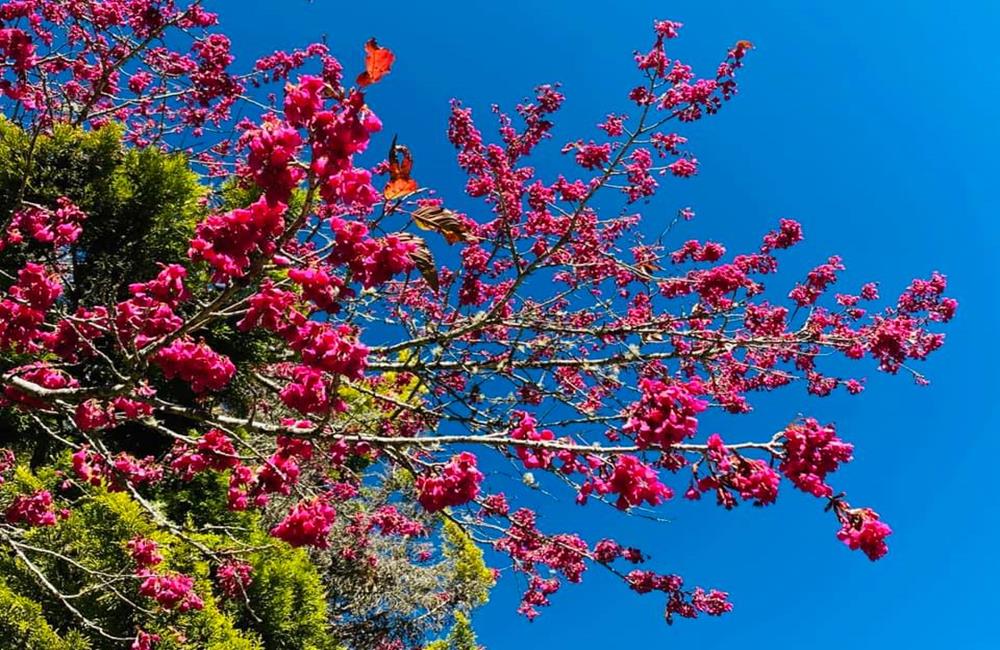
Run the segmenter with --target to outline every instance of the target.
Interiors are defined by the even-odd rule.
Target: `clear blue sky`
[[[655,566],[731,592],[736,608],[729,617],[664,626],[658,597],[639,597],[595,571],[579,586],[565,588],[538,620],[530,624],[514,614],[520,584],[507,582],[475,619],[481,641],[492,650],[536,648],[693,647],[705,648],[997,648],[996,607],[998,508],[994,477],[1000,450],[997,435],[997,287],[999,110],[996,27],[1000,24],[1000,2],[931,2],[645,1],[365,2],[244,0],[217,3],[243,65],[278,47],[292,47],[325,34],[349,71],[357,72],[364,40],[373,35],[399,55],[394,72],[369,95],[383,122],[415,151],[420,181],[458,198],[461,180],[444,133],[449,98],[461,97],[484,118],[492,101],[510,107],[539,83],[561,81],[568,98],[555,137],[540,158],[554,161],[562,141],[593,135],[592,126],[609,111],[626,109],[623,94],[635,81],[630,52],[649,43],[652,18],[671,18],[687,24],[672,53],[708,73],[733,41],[746,37],[757,45],[741,75],[742,94],[719,115],[686,131],[703,169],[695,180],[671,182],[648,212],[650,220],[690,204],[699,214],[684,236],[719,238],[734,250],[749,247],[781,216],[801,220],[808,240],[784,260],[785,283],[834,252],[846,262],[845,288],[876,278],[886,296],[898,291],[913,277],[937,269],[947,274],[961,305],[944,350],[922,367],[933,385],[919,389],[904,377],[884,377],[867,367],[868,389],[861,398],[809,398],[797,388],[760,400],[753,416],[712,421],[727,438],[772,431],[802,411],[836,422],[843,436],[857,445],[856,461],[834,477],[855,503],[873,505],[894,528],[889,556],[874,565],[835,540],[836,523],[815,501],[787,490],[772,508],[722,511],[707,503],[673,502],[660,511],[673,522],[656,524],[595,509],[584,532],[593,540],[610,533],[653,554]],[[569,525],[569,519],[552,515],[541,524],[553,530]]]

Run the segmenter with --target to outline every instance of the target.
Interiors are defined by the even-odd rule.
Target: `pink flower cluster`
[[[641,594],[648,593],[654,591],[661,591],[670,592],[679,590],[683,583],[679,576],[658,574],[652,571],[636,569],[628,573],[626,579],[630,587],[635,591]]]
[[[585,144],[582,141],[568,146],[564,150],[576,149],[575,159],[578,164],[585,169],[591,170],[596,169],[603,170],[604,166],[610,161],[611,147],[611,143],[606,143],[599,145],[592,142]]]
[[[879,515],[869,508],[859,508],[838,513],[842,525],[836,536],[852,550],[862,550],[872,561],[880,559],[889,551],[885,542],[885,538],[892,534],[892,529],[886,524],[879,520]]]
[[[880,369],[892,373],[898,372],[907,359],[922,360],[944,344],[944,334],[930,332],[926,328],[928,322],[948,322],[954,317],[958,304],[956,300],[942,295],[947,286],[946,277],[935,272],[929,280],[915,279],[907,289],[899,296],[895,313],[888,309],[885,315],[874,317],[872,325],[862,328],[861,333],[866,345],[857,345],[846,353],[856,352],[864,346],[871,356],[878,361]],[[921,377],[917,374],[917,379],[921,384]]]
[[[262,507],[268,503],[270,494],[289,494],[292,486],[298,481],[301,471],[300,463],[309,460],[313,453],[313,447],[310,441],[280,435],[277,440],[277,449],[262,465],[255,469],[239,463],[233,463],[229,479],[228,502],[230,509],[240,511],[245,510],[251,506]]]
[[[324,95],[327,91],[327,84],[323,78],[311,75],[301,75],[298,79],[298,84],[287,84],[285,89],[284,104],[284,113],[287,120],[294,128],[301,128],[307,125],[313,118],[315,114],[323,108]]]
[[[127,547],[131,555],[137,566],[141,569],[152,567],[162,562],[163,558],[159,551],[157,543],[150,539],[138,536],[133,538],[127,543]]]
[[[8,245],[22,244],[26,236],[42,244],[49,244],[56,248],[67,246],[75,242],[82,232],[82,224],[88,216],[66,197],[57,198],[58,209],[52,210],[38,206],[31,206],[14,214],[7,228],[6,237],[0,240],[0,251]]]
[[[124,489],[123,482],[135,486],[150,485],[159,482],[163,476],[163,469],[152,455],[140,460],[125,452],[119,452],[110,464],[102,454],[93,451],[85,444],[71,456],[72,464],[74,472],[80,480],[95,486],[103,484],[111,491],[119,491]]]
[[[83,431],[93,431],[117,426],[121,420],[138,420],[151,416],[154,408],[146,401],[133,399],[128,397],[119,396],[112,399],[110,403],[104,404],[95,399],[85,401],[78,404],[74,414],[74,422]],[[147,391],[140,388],[136,393],[141,397],[152,397],[151,389]]]
[[[343,214],[350,213],[364,215],[370,213],[374,205],[380,201],[382,197],[372,184],[372,175],[369,170],[362,168],[348,168],[331,175],[321,190],[322,197],[332,206],[336,206],[335,212]]]
[[[427,530],[422,523],[401,513],[397,507],[392,505],[386,505],[378,508],[366,517],[369,528],[377,528],[380,534],[384,536],[397,535],[407,537],[418,537],[427,534]]]
[[[332,218],[329,223],[335,237],[334,251],[330,258],[333,263],[346,265],[356,279],[366,288],[379,285],[397,275],[412,270],[415,266],[412,255],[418,246],[413,242],[395,235],[390,235],[377,239],[369,236],[367,227],[361,221],[349,221],[339,218]]]
[[[733,492],[745,501],[753,501],[754,505],[761,506],[774,503],[777,497],[780,480],[779,474],[764,460],[748,458],[728,449],[718,434],[713,434],[708,439],[705,457],[710,469],[709,474],[698,480],[685,496],[691,499],[698,499],[702,493],[712,491],[716,493],[718,503],[729,510],[737,504]]]
[[[340,86],[342,68],[337,60],[329,54],[329,48],[321,43],[311,43],[304,49],[297,49],[290,52],[280,50],[257,60],[254,69],[263,76],[262,82],[283,80],[287,80],[292,71],[302,67],[310,58],[318,58],[323,74],[322,78],[326,83],[335,88]]]
[[[674,176],[685,178],[693,176],[697,173],[698,165],[698,160],[695,158],[679,158],[669,165],[668,168]]]
[[[25,31],[15,28],[0,29],[0,50],[5,60],[11,61],[14,71],[21,76],[25,75],[27,71],[35,66],[37,60],[35,47],[30,37]],[[9,87],[4,90],[10,94]]]
[[[272,280],[268,279],[261,283],[259,291],[249,298],[249,305],[246,313],[238,325],[240,331],[248,331],[257,327],[286,336],[292,336],[296,329],[305,323],[306,317],[294,308],[299,300],[297,295],[293,292],[277,288]]]
[[[578,502],[583,503],[590,494],[595,492],[600,495],[617,494],[616,507],[623,510],[646,503],[652,506],[658,505],[663,501],[672,498],[673,494],[672,490],[661,482],[657,470],[633,455],[621,455],[617,459],[613,469],[609,476],[595,476],[588,479],[581,487]]]
[[[653,196],[658,188],[658,184],[651,174],[653,166],[653,157],[649,149],[639,148],[634,151],[623,166],[628,183],[622,190],[628,198],[629,204],[643,198]]]
[[[697,397],[704,390],[698,381],[683,383],[674,381],[666,382],[651,378],[643,378],[638,384],[643,397],[635,406],[622,430],[633,437],[639,448],[659,447],[666,450],[672,445],[679,443],[695,434],[698,426],[697,414],[705,410],[707,403]]]
[[[200,437],[193,449],[184,445],[177,446],[174,451],[174,457],[170,464],[171,469],[178,473],[185,480],[190,480],[197,474],[209,469],[219,471],[234,467],[240,462],[231,438],[223,432],[217,429],[211,429]]]
[[[716,262],[724,256],[726,251],[725,247],[718,243],[714,242],[706,242],[703,244],[696,240],[689,240],[684,243],[681,248],[671,254],[672,263],[679,264],[687,260],[695,262]]]
[[[346,287],[342,279],[332,274],[330,269],[326,264],[311,268],[290,268],[287,277],[301,288],[303,297],[313,303],[317,309],[334,313],[338,310],[337,300],[343,296],[350,297],[354,293]]]
[[[96,452],[91,451],[88,446],[83,446],[71,456],[72,465],[74,472],[79,479],[92,485],[101,485],[103,478],[111,471],[104,456]]]
[[[257,477],[262,490],[267,493],[278,493],[287,495],[293,485],[297,482],[301,472],[300,463],[312,459],[313,447],[311,441],[285,436],[279,436],[277,443],[277,449],[261,467]]]
[[[425,536],[428,531],[421,522],[404,514],[393,504],[379,507],[372,511],[359,511],[354,513],[349,522],[343,529],[343,533],[351,542],[337,550],[339,556],[347,560],[368,562],[373,566],[379,562],[380,557],[377,551],[371,548],[371,536],[374,531],[382,537],[397,536],[410,538]],[[425,558],[422,553],[418,551],[418,557],[422,557],[422,561],[430,558],[429,551]],[[343,493],[336,496],[341,499],[348,494]]]
[[[212,350],[204,341],[196,342],[189,338],[178,338],[155,354],[153,360],[160,368],[167,379],[179,378],[189,384],[194,393],[222,390],[227,385],[236,371],[235,365],[226,357]]]
[[[5,517],[8,523],[12,524],[25,523],[30,526],[52,526],[56,524],[57,518],[51,493],[46,490],[40,490],[30,495],[17,495],[5,511]]]
[[[853,445],[841,441],[832,425],[821,426],[815,419],[807,418],[801,422],[789,425],[783,432],[783,445],[784,455],[778,468],[796,487],[817,497],[829,497],[833,495],[833,489],[825,481],[827,475],[835,471],[841,463],[849,462],[852,458]]]
[[[454,456],[434,473],[419,475],[416,480],[417,499],[428,512],[436,512],[445,508],[465,504],[478,496],[484,476],[477,468],[475,455],[469,452],[462,452]]]
[[[73,388],[79,385],[76,379],[62,371],[54,368],[43,362],[35,362],[10,371],[10,375],[19,376],[24,380],[43,388],[55,390],[67,388]],[[7,405],[8,402],[28,409],[41,408],[45,405],[43,401],[8,384],[3,390],[3,398],[0,398],[0,405]]]
[[[216,569],[216,583],[224,598],[236,599],[245,597],[246,591],[252,581],[252,575],[253,567],[248,563],[237,560],[227,560]]]
[[[718,616],[732,611],[732,605],[728,600],[728,594],[714,589],[707,592],[698,586],[692,593],[683,592],[683,581],[679,576],[658,574],[651,571],[633,570],[626,576],[626,580],[633,590],[641,594],[657,591],[661,591],[667,594],[667,604],[665,608],[665,619],[668,624],[672,624],[674,614],[686,618],[695,618],[700,614]]]
[[[295,309],[296,298],[293,293],[277,289],[271,283],[265,283],[261,291],[250,298],[250,308],[240,324],[241,330],[259,326],[279,334],[294,351],[298,352],[304,364],[291,370],[292,381],[280,395],[286,405],[305,414],[326,412],[331,408],[339,408],[340,404],[334,395],[328,393],[323,372],[359,379],[363,376],[369,349],[358,341],[358,331],[345,324],[335,325],[308,319]],[[339,285],[325,274],[315,274],[312,279],[324,277],[331,282],[325,289],[314,284],[307,291],[316,291],[318,296],[340,294]],[[328,288],[336,294],[325,294]]]
[[[620,558],[632,563],[641,563],[644,559],[642,552],[638,549],[634,548],[625,548],[615,541],[610,539],[600,540],[594,547],[593,552],[594,561],[604,564],[609,564]]]
[[[92,356],[95,350],[94,341],[104,336],[108,329],[109,321],[107,308],[103,306],[97,306],[92,309],[79,306],[71,318],[63,318],[58,320],[53,331],[41,333],[41,340],[48,349],[65,361],[73,363]]]
[[[836,273],[845,269],[839,256],[831,256],[826,263],[816,267],[808,273],[806,282],[798,284],[788,295],[793,300],[800,306],[806,306],[814,304],[819,297],[825,292],[828,286],[836,282],[837,278]]]
[[[194,591],[194,580],[189,576],[182,574],[167,574],[155,573],[147,569],[142,569],[138,575],[142,581],[138,590],[140,595],[155,600],[163,609],[177,611],[182,613],[192,610],[201,610],[204,606],[204,602]]]
[[[0,298],[0,347],[30,352],[38,350],[44,336],[42,328],[47,313],[62,294],[63,288],[59,276],[40,264],[29,262],[17,273],[17,280],[7,291],[7,296]]]
[[[282,123],[273,116],[267,116],[259,127],[248,131],[243,137],[248,149],[247,172],[258,186],[265,189],[265,198],[270,205],[284,205],[289,199],[292,192],[305,175],[305,169],[294,164],[297,155],[303,143],[302,137],[296,128]]]
[[[336,516],[336,510],[324,499],[319,497],[308,501],[300,502],[293,507],[289,513],[270,533],[274,537],[282,540],[294,547],[307,546],[325,550],[329,545],[328,535]]]
[[[240,140],[249,151],[245,174],[264,190],[269,203],[285,202],[309,170],[332,214],[343,214],[351,211],[366,214],[381,197],[371,184],[371,174],[367,170],[352,168],[352,155],[366,150],[371,134],[381,129],[381,124],[375,115],[365,106],[363,94],[354,93],[338,98],[337,105],[329,109],[324,108],[326,102],[342,91],[334,85],[339,81],[340,65],[324,53],[320,54],[326,68],[324,76],[301,75],[297,84],[287,84],[284,102],[284,122],[274,115],[266,118],[260,127],[249,129]],[[300,160],[304,142],[309,147],[310,161]],[[303,140],[300,129],[307,131],[307,141]],[[287,77],[287,68],[278,76]],[[265,65],[285,65],[276,61]]]
[[[748,295],[753,295],[759,292],[759,288],[748,276],[748,269],[743,265],[736,262],[729,264],[724,264],[707,269],[692,271],[688,279],[692,281],[691,286],[705,304],[715,309],[727,309],[732,306],[733,300],[732,296],[742,289],[746,291]],[[667,289],[673,285],[667,285],[660,290]],[[668,289],[667,296],[671,296]]]
[[[153,650],[154,646],[161,641],[160,635],[149,633],[142,630],[138,630],[135,638],[130,647],[131,650]]]
[[[803,238],[802,227],[797,221],[790,219],[781,219],[779,223],[779,229],[771,232],[764,236],[761,248],[761,253],[768,253],[776,249],[786,249],[800,242]]]
[[[548,597],[560,588],[560,580],[555,576],[545,579],[540,576],[539,567],[548,567],[550,575],[559,573],[571,583],[580,583],[587,567],[586,561],[590,556],[588,545],[576,535],[569,534],[545,535],[537,529],[535,512],[523,507],[510,515],[510,525],[505,535],[494,543],[495,550],[509,555],[514,564],[514,569],[525,574],[529,577],[528,588],[524,594],[518,611],[530,619],[539,614],[537,607],[549,605]]]
[[[187,272],[182,266],[172,264],[164,266],[155,279],[144,283],[136,283],[129,285],[130,299],[116,304],[114,321],[118,336],[123,344],[131,344],[140,349],[152,342],[175,331],[181,327],[183,321],[174,311],[179,305],[189,299],[190,295],[184,284]]]
[[[195,261],[205,261],[214,268],[213,281],[224,284],[232,279],[244,276],[250,265],[252,256],[256,254],[265,255],[273,254],[276,249],[276,239],[284,229],[285,204],[279,202],[271,204],[263,197],[246,208],[240,208],[220,214],[211,215],[198,225],[188,255]]]
[[[367,360],[368,348],[357,340],[357,332],[349,324],[332,325],[315,321],[308,321],[294,333],[294,337],[289,344],[292,349],[299,353],[304,363],[313,368],[352,379],[360,379],[363,375]]]
[[[537,420],[530,414],[526,412],[521,412],[514,415],[520,418],[516,425],[510,432],[510,437],[517,440],[548,441],[554,440],[554,433],[549,429],[537,430]],[[515,450],[518,457],[527,469],[548,468],[554,455],[554,451],[522,446],[516,446]]]
[[[290,408],[296,410],[304,415],[329,413],[331,406],[331,396],[328,390],[327,381],[322,372],[307,366],[297,366],[292,371],[292,381],[281,390],[279,396],[282,402]]]
[[[352,91],[334,110],[323,110],[315,113],[309,125],[313,154],[311,169],[321,181],[327,179],[332,175],[349,167],[352,155],[366,151],[372,133],[379,132],[383,126],[377,116],[366,106],[364,94]]]
[[[6,479],[6,475],[15,467],[16,461],[15,454],[10,449],[4,448],[0,448],[0,485],[3,485]]]
[[[177,264],[162,265],[161,270],[153,280],[141,283],[133,283],[129,285],[129,293],[135,298],[147,298],[174,307],[190,299],[190,293],[184,284],[187,276],[187,269]]]

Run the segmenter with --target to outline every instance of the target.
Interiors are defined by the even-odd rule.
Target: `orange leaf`
[[[384,190],[384,195],[386,199],[392,200],[406,195],[416,191],[418,188],[417,181],[408,178],[402,179],[390,180]]]
[[[418,187],[417,182],[410,176],[413,164],[412,156],[408,148],[402,145],[398,145],[394,136],[388,155],[388,166],[390,179],[383,192],[386,199],[392,200],[416,191]]]
[[[371,38],[365,45],[365,71],[360,74],[357,78],[357,83],[363,87],[380,81],[384,76],[390,72],[395,56],[392,51],[387,48],[380,47],[377,43],[375,38]]]

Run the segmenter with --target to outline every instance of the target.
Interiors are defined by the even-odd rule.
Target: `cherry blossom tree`
[[[942,274],[914,280],[895,300],[883,300],[875,283],[833,292],[844,262],[833,254],[783,295],[765,288],[786,250],[803,240],[803,227],[789,218],[762,229],[759,248],[731,253],[718,241],[683,238],[695,212],[682,206],[664,227],[639,213],[662,186],[679,186],[700,167],[683,134],[685,124],[714,116],[737,92],[736,77],[753,45],[737,41],[704,77],[667,51],[682,25],[658,20],[646,50],[635,53],[636,84],[592,132],[565,144],[546,144],[564,97],[556,85],[544,85],[510,112],[495,108],[496,136],[485,135],[469,108],[453,101],[446,133],[477,209],[461,212],[413,178],[413,154],[394,138],[384,159],[371,150],[383,131],[374,84],[386,83],[395,55],[372,38],[346,71],[322,43],[267,56],[245,72],[233,72],[229,41],[200,3],[174,0],[17,0],[0,4],[3,112],[30,143],[17,168],[3,228],[4,287],[0,300],[0,344],[6,350],[0,376],[5,410],[23,419],[31,440],[46,439],[54,470],[5,494],[0,540],[56,603],[74,615],[87,635],[140,648],[184,643],[185,617],[204,608],[209,591],[237,596],[254,577],[245,557],[261,542],[204,543],[200,535],[230,525],[164,509],[150,494],[169,483],[222,480],[228,509],[261,517],[274,545],[311,549],[313,561],[380,564],[388,556],[365,551],[383,537],[436,537],[443,524],[480,544],[528,585],[518,611],[532,618],[566,582],[577,583],[591,568],[612,572],[633,592],[662,594],[666,620],[726,614],[733,607],[723,590],[690,586],[667,567],[646,568],[644,552],[617,539],[584,540],[577,532],[548,530],[544,514],[519,505],[519,493],[541,480],[558,484],[564,498],[552,504],[585,521],[597,500],[626,512],[657,507],[678,495],[723,506],[774,504],[782,487],[810,493],[833,519],[832,536],[875,561],[886,553],[890,526],[831,485],[833,472],[852,459],[853,448],[832,425],[805,416],[774,424],[774,431],[709,434],[698,421],[708,409],[739,415],[750,411],[755,393],[780,389],[861,394],[865,383],[845,361],[927,382],[913,366],[944,343],[939,329],[957,310]],[[112,298],[79,291],[89,259],[78,246],[90,226],[85,196],[35,196],[36,144],[67,126],[94,133],[117,127],[131,148],[174,151],[211,180],[181,259],[167,259],[146,277],[127,277]],[[125,641],[101,628],[40,567],[40,554],[78,563],[69,549],[25,542],[32,530],[69,527],[94,494],[127,493],[150,525],[187,543],[213,568],[206,584],[179,570],[165,570],[149,538],[128,540],[131,567],[114,577],[96,576],[92,588],[140,609],[170,613],[171,635],[136,628]],[[537,147],[562,146],[564,173],[544,179],[530,163]],[[374,484],[385,490],[381,507],[359,510],[354,503]],[[524,480],[507,485],[491,470],[513,463]],[[0,469],[8,477],[21,459],[5,453]],[[130,448],[117,433],[127,429],[143,441]],[[405,647],[399,639],[381,638],[372,647]],[[405,551],[416,566],[433,558]]]

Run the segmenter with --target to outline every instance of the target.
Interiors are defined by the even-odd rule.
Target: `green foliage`
[[[253,554],[250,559],[254,572],[248,595],[259,621],[252,620],[252,612],[244,610],[241,619],[244,625],[251,627],[258,632],[269,650],[334,650],[338,647],[328,630],[326,595],[321,579],[305,552],[288,548],[283,545],[270,544],[271,548]],[[261,535],[256,541],[262,545],[273,541]]]
[[[206,525],[241,527],[248,527],[257,524],[256,519],[249,513],[232,511],[228,507],[226,496],[228,481],[224,474],[216,472],[204,472],[196,475],[189,481],[171,480],[163,484],[157,491],[164,514],[172,521],[191,529],[198,529]]]
[[[182,155],[166,154],[154,149],[130,150],[126,151],[111,177],[108,192],[91,206],[80,205],[90,216],[78,245],[77,296],[90,301],[121,297],[123,280],[127,283],[148,279],[158,272],[157,262],[176,263],[185,259],[188,241],[203,211],[197,200],[206,193]]]
[[[71,304],[110,304],[123,297],[127,284],[152,277],[158,272],[157,262],[169,263],[184,260],[188,240],[204,210],[199,203],[206,191],[182,154],[162,152],[156,149],[127,149],[122,145],[120,128],[113,125],[90,132],[58,124],[51,133],[34,137],[0,117],[0,219],[4,225],[24,201],[51,207],[61,195],[69,198],[89,215],[82,235],[72,250],[74,284],[68,297]],[[23,251],[5,251],[0,268],[10,271],[21,267]]]
[[[5,647],[26,650],[87,650],[92,647],[77,633],[71,633],[62,638],[54,631],[45,618],[40,605],[29,598],[17,594],[10,590],[4,582],[0,579],[0,637]]]
[[[455,615],[455,622],[451,629],[447,638],[434,641],[424,647],[424,650],[478,650],[479,647],[470,621],[467,616],[460,612]]]
[[[444,556],[453,563],[452,582],[452,589],[462,594],[472,607],[480,606],[488,601],[490,591],[496,582],[491,570],[485,564],[483,551],[473,541],[463,529],[447,517],[443,522],[442,535]]]
[[[179,535],[156,524],[153,516],[131,494],[95,488],[80,496],[69,517],[53,527],[29,529],[19,541],[35,549],[50,549],[53,553],[25,551],[32,563],[63,593],[86,592],[98,575],[121,575],[134,565],[126,545],[136,535],[156,540],[164,559],[156,570],[183,573],[195,578],[195,591],[204,602],[204,609],[181,614],[161,611],[137,593],[138,579],[126,577],[116,583],[120,594],[149,611],[145,613],[118,596],[98,589],[72,601],[81,614],[115,636],[128,636],[138,628],[163,636],[157,650],[335,650],[337,645],[328,626],[326,596],[320,576],[306,554],[268,537],[256,515],[242,514],[232,537],[211,534]],[[109,649],[121,646],[83,628],[77,618],[37,581],[37,576],[13,554],[0,554],[0,610],[16,607],[16,617],[6,617],[0,611],[0,632],[9,627],[11,638],[30,633],[25,642],[49,643],[25,648]],[[251,549],[242,555],[254,568],[248,603],[226,601],[213,592],[212,565],[194,542],[214,551],[228,551],[235,547]],[[202,480],[164,490],[154,506],[165,512],[191,505],[198,496],[208,496],[207,504],[224,503],[212,490],[225,492],[223,483]],[[0,498],[4,504],[15,493],[53,487],[58,475],[51,466],[35,474],[19,466],[11,480],[3,486]],[[54,630],[81,630],[74,636],[59,637]],[[37,621],[21,631],[20,620]]]
[[[144,614],[123,599],[99,590],[74,600],[74,605],[86,619],[96,622],[106,631],[117,636],[127,636],[137,628],[166,635],[172,626],[181,626],[187,639],[183,644],[171,642],[177,648],[231,648],[235,650],[252,650],[259,647],[252,635],[246,635],[235,627],[221,612],[211,592],[208,564],[184,541],[154,525],[142,507],[127,493],[94,489],[91,494],[78,500],[70,517],[51,528],[34,528],[25,533],[23,542],[33,548],[50,550],[73,561],[69,562],[52,554],[27,552],[32,563],[63,593],[75,593],[85,590],[100,575],[116,575],[133,564],[125,544],[135,536],[148,537],[157,542],[164,551],[165,561],[157,568],[166,571],[180,571],[196,578],[196,590],[205,602],[204,610],[175,615]],[[46,620],[57,629],[72,629],[80,625],[75,616],[38,584],[36,576],[18,559],[8,557],[0,560],[0,574],[20,595],[37,600],[44,612]],[[144,600],[137,592],[138,579],[128,578],[119,582],[117,588],[133,602],[140,603]],[[38,489],[38,480],[31,480],[20,467],[16,478],[22,486]],[[110,647],[102,637],[96,636],[91,639],[95,648]]]

